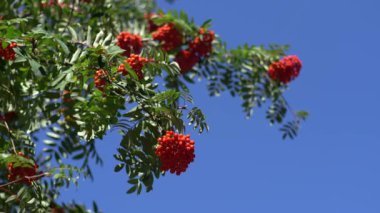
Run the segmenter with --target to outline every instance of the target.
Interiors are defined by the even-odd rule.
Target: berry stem
[[[9,134],[10,141],[11,141],[14,153],[17,155],[17,151],[13,140],[12,138],[12,134],[7,122],[7,121],[4,120],[4,123],[7,130]]]

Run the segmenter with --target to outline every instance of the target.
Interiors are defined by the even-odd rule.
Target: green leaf
[[[17,196],[15,195],[11,195],[11,196],[7,198],[5,202],[7,203],[15,201],[17,198]]]
[[[173,90],[168,90],[163,92],[162,92],[155,95],[152,99],[154,101],[158,102],[167,101],[169,105],[173,103],[179,99],[181,93],[177,91]]]
[[[56,134],[52,132],[48,132],[46,133],[47,135],[48,136],[53,139],[57,140],[60,139],[60,135]]]
[[[26,203],[30,204],[33,204],[36,200],[37,199],[33,198]]]
[[[29,63],[33,72],[37,75],[43,74],[41,75],[46,75],[46,73],[42,67],[40,63],[39,63],[33,59],[29,59]]]
[[[115,166],[114,171],[117,172],[118,172],[124,168],[124,164],[119,164]]]
[[[306,120],[309,115],[309,113],[305,111],[297,111],[297,117],[301,118],[302,120]]]
[[[78,41],[78,37],[76,31],[70,26],[68,26],[68,28],[71,34],[72,38],[74,41]]]
[[[205,21],[201,26],[202,28],[207,29],[210,27],[212,20],[213,19],[209,19]]]
[[[65,43],[59,39],[55,38],[57,39],[55,39],[62,48],[65,54],[65,55],[69,55],[70,53],[69,49]]]
[[[90,47],[92,43],[91,40],[92,42],[91,34],[91,30],[92,30],[90,26],[88,26],[87,35],[87,39],[86,39],[88,47],[89,45]]]
[[[134,186],[130,188],[127,192],[127,194],[130,194],[136,191],[137,189],[137,185],[134,185]]]

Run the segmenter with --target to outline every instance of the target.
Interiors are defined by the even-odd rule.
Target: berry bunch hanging
[[[12,111],[11,111],[9,112],[8,112],[2,115],[0,115],[0,122],[3,121],[7,122],[11,122],[17,115],[16,112]]]
[[[129,33],[130,32],[121,32],[117,37],[117,42],[116,44],[122,49],[126,51],[123,54],[123,56],[129,57],[131,53],[136,53],[136,54],[140,53],[141,50],[143,46],[142,40],[141,36]]]
[[[296,56],[295,55],[291,55],[285,57],[279,61],[275,62],[272,63],[269,67],[268,73],[270,78],[275,81],[278,81],[282,83],[286,84],[295,79],[299,74],[302,67],[302,63],[300,59]]]
[[[160,27],[154,32],[152,34],[152,38],[155,40],[160,42],[161,46],[164,51],[171,51],[176,49],[182,45],[183,41],[183,37],[180,31],[178,30],[177,29],[173,23],[168,23]]]
[[[212,51],[212,43],[215,38],[215,33],[212,31],[206,31],[205,29],[201,28],[200,28],[198,32],[198,36],[195,37],[194,40],[190,41],[188,45],[189,48],[187,50],[183,50],[179,52],[175,58],[175,60],[179,65],[181,69],[181,73],[183,74],[190,70],[199,62],[202,57],[208,57]]]
[[[16,54],[14,50],[12,49],[16,47],[17,47],[17,43],[13,42],[12,42],[5,48],[2,47],[2,42],[0,42],[1,47],[0,48],[0,56],[5,59],[4,60],[8,61],[12,61],[15,60],[16,56]]]
[[[199,30],[199,35],[195,37],[195,39],[194,40],[190,42],[189,47],[192,52],[200,57],[207,56],[211,53],[212,49],[212,43],[215,38],[215,33],[212,31],[206,31],[205,29],[201,28]]]
[[[167,131],[165,135],[159,138],[158,139],[158,145],[155,152],[159,158],[162,164],[160,169],[163,171],[169,171],[178,175],[187,170],[189,164],[193,161],[195,157],[194,150],[194,141],[190,139],[190,135],[177,134],[172,131]]]
[[[95,81],[95,87],[101,91],[104,91],[106,85],[108,81],[108,77],[106,71],[102,70],[104,69],[100,69],[95,72],[94,83]]]
[[[33,165],[23,166],[14,167],[14,163],[8,163],[8,175],[7,177],[9,181],[13,181],[20,180],[20,182],[30,185],[33,180],[38,179],[36,178],[28,178],[26,177],[31,177],[37,175],[38,165],[34,163]],[[25,157],[23,153],[19,152],[18,155],[26,159],[28,159],[29,158]]]
[[[175,60],[178,64],[181,70],[181,72],[182,74],[190,70],[199,62],[200,58],[200,57],[195,54],[194,52],[187,50],[182,50],[176,55]]]
[[[144,77],[142,70],[144,65],[149,61],[148,59],[135,54],[132,54],[124,61],[129,64],[129,65],[135,72],[139,79],[140,80],[142,80]],[[119,71],[122,75],[126,75],[128,72],[125,67],[125,64],[120,64],[118,68],[118,73]]]

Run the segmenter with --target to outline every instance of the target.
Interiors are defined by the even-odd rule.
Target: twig
[[[12,184],[14,184],[22,181],[26,179],[27,180],[33,180],[41,178],[45,176],[49,176],[51,174],[46,172],[47,173],[42,173],[37,175],[31,176],[25,176],[16,180],[0,185],[0,189]]]
[[[17,196],[16,197],[16,199],[19,203],[21,201],[17,195],[17,194],[14,193],[9,190],[4,188],[0,188],[0,190],[1,190],[9,194]]]
[[[65,27],[66,30],[70,24],[72,19],[75,6],[75,0],[72,0],[71,5],[71,9],[69,17],[67,23]]]
[[[7,122],[7,121],[4,120],[4,123],[7,130],[8,131],[10,140],[12,144],[14,153],[17,154],[17,152],[14,142],[12,138],[12,134]]]

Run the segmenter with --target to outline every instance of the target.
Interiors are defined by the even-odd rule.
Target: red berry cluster
[[[144,65],[149,61],[148,59],[135,54],[132,54],[124,61],[129,64],[129,65],[135,72],[139,79],[140,80],[142,80],[144,77],[142,70]],[[126,75],[128,72],[129,71],[125,69],[125,64],[120,64],[118,68],[118,73],[119,71],[122,75]]]
[[[73,101],[71,97],[70,98],[71,94],[71,91],[69,90],[63,90],[62,97],[63,95],[63,102],[65,103],[69,103]]]
[[[268,73],[271,79],[275,80],[273,81],[278,81],[283,83],[286,84],[295,79],[299,74],[302,67],[302,63],[300,59],[296,56],[294,55],[290,55],[292,56],[287,56],[282,59],[282,60],[275,62],[274,62],[269,66],[269,70]]]
[[[182,50],[176,55],[175,60],[178,64],[181,69],[181,73],[184,73],[192,69],[192,68],[195,64],[199,62],[200,58],[193,52],[188,50]]]
[[[207,56],[211,53],[212,49],[212,43],[215,38],[215,33],[212,31],[207,31],[202,28],[200,28],[199,31],[199,36],[197,36],[194,40],[190,42],[189,46],[191,51],[193,52],[200,57]]]
[[[185,172],[189,164],[194,161],[195,156],[194,151],[194,141],[190,139],[190,135],[177,134],[172,131],[167,131],[166,134],[158,139],[158,145],[155,152],[159,158],[162,164],[160,169],[163,171],[169,171],[172,173],[176,173],[176,175],[180,175],[183,172]]]
[[[154,32],[152,34],[152,38],[155,40],[160,42],[164,51],[169,51],[174,50],[182,45],[183,37],[180,31],[178,31],[173,23],[169,23],[160,27]]]
[[[141,36],[129,33],[130,32],[121,32],[117,37],[117,45],[121,48],[125,50],[124,54],[122,55],[127,57],[130,56],[131,53],[140,53],[141,50],[143,46],[142,40]]]
[[[10,42],[12,43],[10,44],[5,48],[2,47],[2,43],[0,40],[0,46],[1,44],[0,51],[0,56],[4,58],[4,59],[8,61],[13,60],[11,61],[15,60],[16,56],[16,54],[14,50],[12,49],[18,45],[14,42]]]
[[[215,33],[212,31],[207,31],[200,27],[199,31],[199,35],[193,40],[189,43],[189,49],[187,50],[183,50],[178,53],[175,59],[175,60],[179,65],[181,69],[181,73],[185,73],[190,70],[191,70],[194,65],[199,62],[200,58],[203,57],[209,56],[212,50],[212,42],[215,38]]]
[[[16,116],[17,115],[16,112],[12,111],[10,112],[8,112],[3,115],[0,115],[0,121],[4,121],[9,122],[13,120]]]
[[[95,85],[95,87],[99,89],[100,91],[104,91],[106,84],[108,81],[108,77],[106,71],[102,70],[104,69],[100,69],[96,71],[94,79]]]
[[[30,185],[32,180],[33,181],[37,179],[36,177],[35,179],[29,178],[25,178],[27,177],[34,176],[37,174],[38,166],[37,164],[31,165],[30,166],[32,167],[24,167],[22,166],[18,167],[14,167],[13,163],[8,163],[8,180],[10,181],[14,181],[20,179],[22,180],[20,182]],[[23,153],[19,152],[18,155],[27,159],[29,158],[25,157]]]

